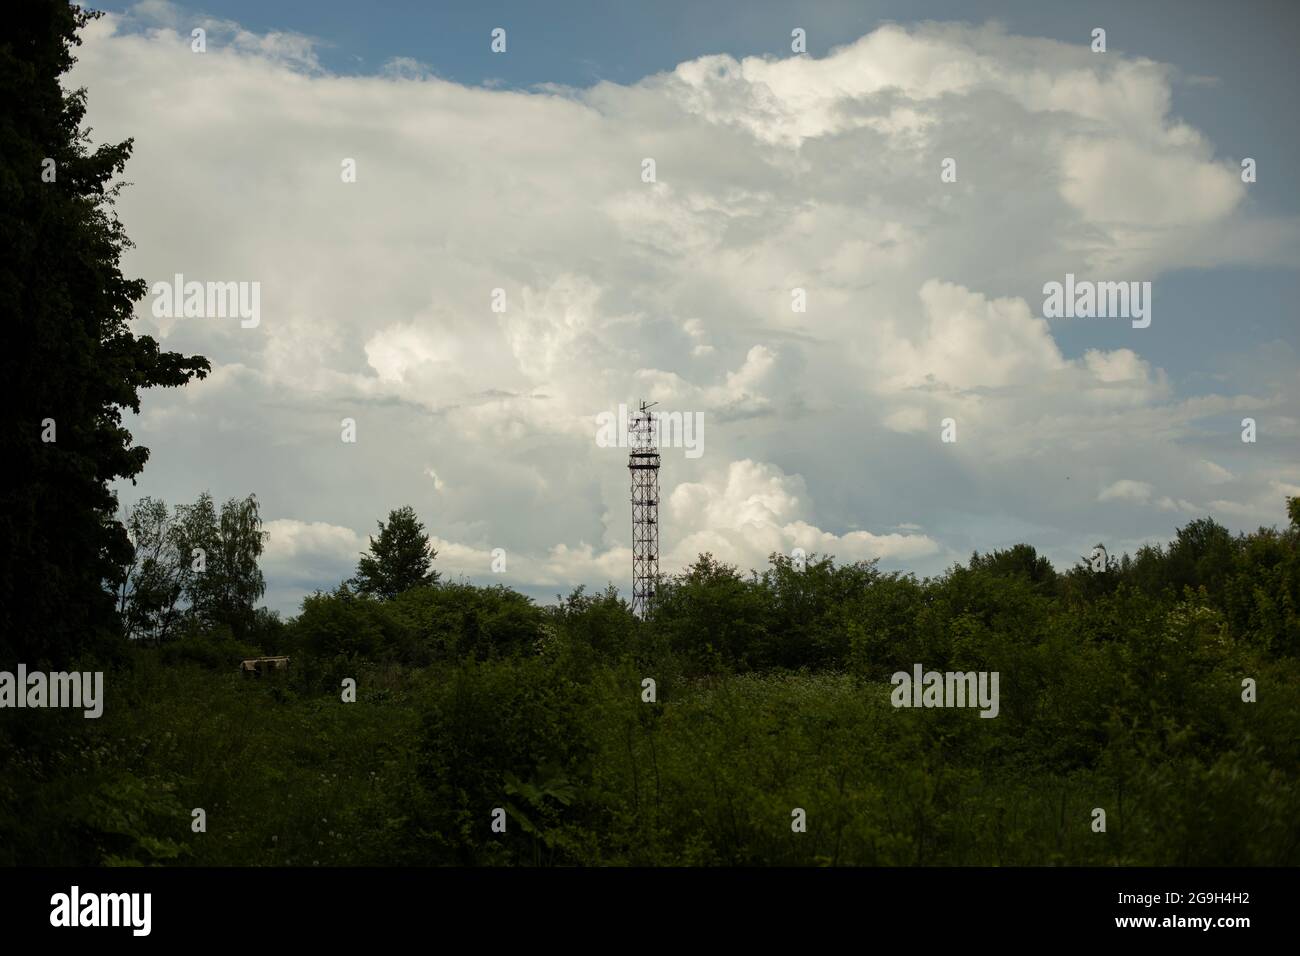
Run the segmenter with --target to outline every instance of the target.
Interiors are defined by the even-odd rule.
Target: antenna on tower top
[[[629,423],[629,468],[631,475],[631,495],[633,526],[633,613],[644,619],[648,615],[653,601],[658,580],[658,513],[659,495],[658,476],[660,457],[657,447],[657,429],[654,415],[648,409],[659,403],[640,401],[639,411]]]

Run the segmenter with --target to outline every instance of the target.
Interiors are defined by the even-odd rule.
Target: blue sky
[[[1300,6],[1289,0],[1253,0],[1233,5],[1214,0],[1093,0],[1087,4],[1046,0],[894,0],[890,2],[781,2],[777,0],[728,0],[704,4],[681,0],[646,3],[560,0],[554,3],[493,0],[463,3],[388,0],[371,4],[341,2],[299,3],[276,0],[240,0],[190,6],[195,11],[234,21],[255,32],[291,31],[318,39],[320,63],[339,75],[375,73],[394,56],[415,58],[449,80],[471,85],[500,82],[514,89],[549,83],[584,86],[603,80],[626,84],[705,54],[785,56],[792,26],[806,29],[810,55],[821,56],[887,22],[954,21],[1004,23],[1010,32],[1077,43],[1098,25],[1108,30],[1109,49],[1176,65],[1188,78],[1212,81],[1175,87],[1173,109],[1218,142],[1248,144],[1252,155],[1281,171],[1300,148],[1300,128],[1293,99],[1295,42],[1300,32]],[[1293,211],[1300,207],[1300,192],[1284,177],[1263,177],[1257,191],[1259,201]],[[509,29],[510,56],[492,56],[486,37],[497,26]],[[132,4],[92,4],[96,8],[124,14]]]
[[[409,501],[441,540],[443,571],[490,583],[483,556],[496,544],[517,556],[505,581],[542,598],[576,584],[626,583],[626,471],[582,436],[588,416],[645,395],[707,415],[710,445],[702,462],[665,461],[666,569],[707,548],[745,567],[798,543],[930,574],[978,549],[1027,540],[1062,565],[1098,539],[1124,551],[1207,512],[1235,529],[1282,520],[1282,495],[1299,486],[1296,357],[1300,349],[1296,82],[1297,4],[1156,3],[476,3],[113,5],[79,55],[97,138],[137,138],[121,215],[137,245],[127,266],[151,281],[174,274],[262,282],[266,321],[245,333],[209,322],[160,322],[141,304],[139,329],[212,358],[219,374],[186,392],[150,395],[135,432],[154,452],[142,482],[121,497],[259,494],[272,531],[268,603],[290,613],[303,593],[344,577],[374,519]],[[1100,280],[1152,280],[1153,326],[1136,332],[1125,322],[1041,320],[1042,284],[1069,271]],[[816,307],[796,320],[763,297],[804,282]],[[352,411],[362,423],[362,456],[338,447],[337,420]],[[524,311],[496,317],[476,305],[499,284]],[[930,168],[951,151],[964,172],[946,194]],[[363,173],[349,193],[327,171],[354,154]],[[953,449],[937,445],[938,418],[952,412],[964,436]],[[200,61],[184,47],[193,24],[208,24],[210,51]],[[789,63],[791,28],[807,30],[809,63]],[[639,182],[640,156],[655,151],[663,183]],[[1242,156],[1257,160],[1259,180],[1242,188],[1234,172]],[[1239,441],[1245,414],[1261,421],[1258,446]],[[488,51],[493,27],[508,30],[508,53]],[[1107,54],[1087,51],[1093,27],[1107,30]],[[423,75],[393,73],[397,58],[419,62]]]

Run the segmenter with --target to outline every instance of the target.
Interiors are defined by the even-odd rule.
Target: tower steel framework
[[[654,415],[648,410],[656,403],[641,401],[639,410],[629,423],[629,468],[631,475],[631,495],[633,530],[633,612],[642,619],[648,615],[653,602],[658,581],[659,539],[658,535],[659,473],[660,464]]]

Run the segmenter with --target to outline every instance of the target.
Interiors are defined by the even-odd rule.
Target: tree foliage
[[[438,575],[432,568],[432,561],[438,553],[430,547],[429,538],[411,506],[404,506],[390,512],[387,523],[378,521],[379,535],[370,537],[369,553],[361,556],[354,579],[350,583],[360,593],[390,599],[413,587],[437,583]]]
[[[110,675],[125,706],[110,708],[102,720],[0,725],[0,863],[188,863],[223,865],[517,864],[528,865],[1293,865],[1300,863],[1300,661],[1295,638],[1300,591],[1300,509],[1289,503],[1290,526],[1235,536],[1195,521],[1162,548],[1050,574],[1029,546],[990,552],[929,579],[811,554],[801,567],[776,554],[763,572],[745,574],[708,554],[664,582],[653,615],[639,621],[613,587],[591,595],[580,587],[547,608],[508,588],[455,583],[413,586],[388,599],[342,587],[307,598],[296,620],[257,620],[251,638],[263,651],[293,655],[288,673],[261,682],[240,679],[233,665],[247,649],[217,628],[136,650],[130,666]],[[991,721],[966,708],[893,709],[888,677],[919,663],[928,670],[998,671],[1001,713]],[[186,808],[219,801],[231,841],[190,837]],[[790,833],[791,807],[807,810],[808,832]],[[341,679],[356,679],[357,703],[339,704]],[[1108,832],[1092,832],[1092,807],[1108,809]],[[502,807],[507,831],[491,832],[488,812]],[[1258,684],[1256,702],[1243,701],[1244,677]],[[211,527],[211,504],[186,512]]]
[[[146,283],[123,276],[119,260],[130,242],[112,210],[132,141],[92,147],[84,130],[85,90],[65,90],[60,79],[71,68],[78,30],[96,15],[58,2],[33,2],[6,11],[0,42],[0,96],[7,106],[0,128],[0,303],[9,325],[2,370],[12,408],[4,423],[7,471],[18,478],[0,494],[0,658],[65,661],[79,646],[117,634],[114,596],[101,586],[126,561],[129,545],[109,483],[139,474],[149,456],[123,425],[123,410],[139,411],[141,390],[157,386],[176,387],[207,374],[206,359],[161,350],[154,339],[128,331],[135,302],[145,295]]]
[[[266,541],[256,496],[227,500],[218,511],[210,494],[205,492],[191,505],[179,505],[170,513],[165,503],[146,496],[134,505],[125,521],[131,545],[128,558],[117,570],[115,589],[126,636],[160,644],[182,629],[220,631],[244,638],[253,629],[256,618],[255,602],[265,591],[265,580],[258,563]]]

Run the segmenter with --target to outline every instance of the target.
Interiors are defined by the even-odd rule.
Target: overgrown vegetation
[[[241,643],[221,628],[135,648],[107,678],[108,706],[99,721],[64,712],[9,712],[0,753],[0,863],[699,865],[756,864],[1278,864],[1300,863],[1300,617],[1300,501],[1290,501],[1290,527],[1234,536],[1210,520],[1189,523],[1169,546],[1058,574],[1026,546],[979,556],[931,580],[813,556],[803,570],[777,555],[764,573],[744,575],[708,556],[666,583],[654,619],[641,623],[612,589],[542,607],[508,588],[449,583],[414,586],[386,600],[344,586],[306,599],[300,616],[286,623],[262,614]],[[919,662],[929,669],[1001,672],[1001,715],[989,721],[970,709],[893,709],[888,677]],[[256,653],[292,655],[288,674],[241,680],[235,662]],[[207,811],[207,833],[191,832],[191,809]],[[807,833],[791,832],[791,810],[807,811]],[[340,699],[345,677],[357,680],[357,703]],[[1258,702],[1242,702],[1242,680],[1257,681]],[[1094,807],[1107,810],[1107,832],[1092,832]],[[491,832],[494,807],[506,810],[506,833]],[[643,701],[644,678],[656,680],[657,702]]]
[[[1169,545],[1059,574],[1027,545],[980,556],[931,580],[813,556],[804,568],[774,554],[766,571],[745,575],[707,555],[664,585],[651,621],[636,620],[616,592],[575,592],[546,608],[507,588],[440,582],[414,511],[393,511],[350,582],[308,598],[291,622],[259,609],[262,532],[255,498],[177,508],[146,500],[120,523],[110,482],[140,474],[148,454],[121,424],[145,387],[178,387],[208,371],[206,358],[169,353],[126,327],[144,284],[119,272],[127,237],[110,209],[131,143],[87,148],[84,92],[61,87],[80,28],[95,15],[53,0],[17,5],[0,40],[0,92],[12,107],[0,132],[0,226],[10,253],[0,261],[0,294],[15,333],[4,366],[16,407],[4,440],[14,484],[0,495],[0,661],[56,670],[106,670],[104,716],[87,721],[78,710],[6,709],[0,725],[0,864],[94,865],[595,864],[1289,864],[1300,862],[1300,500],[1289,501],[1289,527],[1236,536],[1207,518],[1187,525]],[[967,709],[893,709],[888,678],[918,663],[932,670],[998,671],[1002,703],[996,720]],[[292,656],[289,671],[242,679],[236,663],[256,654]],[[792,832],[792,809],[807,811],[807,832]],[[1107,831],[1092,831],[1092,809],[1107,810]],[[505,833],[489,827],[494,808],[506,812]],[[1257,702],[1243,701],[1243,680],[1257,684]],[[339,694],[345,680],[356,681],[355,703]]]

